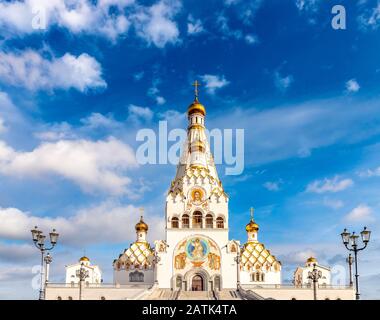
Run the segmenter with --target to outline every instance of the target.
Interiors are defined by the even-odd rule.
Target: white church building
[[[157,240],[152,244],[147,242],[148,224],[142,215],[135,227],[137,239],[113,261],[114,277],[112,286],[98,285],[95,280],[93,287],[86,289],[81,295],[86,299],[188,299],[195,295],[199,299],[262,299],[266,298],[283,299],[313,299],[312,288],[282,286],[281,272],[282,268],[281,262],[260,242],[258,225],[254,220],[252,208],[250,218],[245,228],[247,236],[243,243],[229,238],[229,199],[218,176],[205,131],[206,108],[199,102],[196,89],[195,101],[188,107],[188,127],[187,142],[174,179],[171,183],[166,197],[165,216],[166,228],[165,239]],[[69,295],[74,297],[76,288],[69,285],[60,285],[48,284],[46,290],[46,299],[63,299]],[[353,287],[337,288],[326,287],[321,289],[320,298],[338,299],[354,299]],[[300,270],[302,283],[305,275]],[[71,277],[65,281],[70,283]]]

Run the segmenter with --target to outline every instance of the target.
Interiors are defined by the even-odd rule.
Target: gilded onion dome
[[[307,260],[307,263],[317,263],[317,259],[313,257],[309,257]]]
[[[254,208],[251,207],[250,210],[250,214],[251,216],[250,221],[246,226],[246,230],[248,233],[253,232],[258,232],[259,228],[258,224],[254,221],[253,215],[254,211]]]
[[[147,232],[148,230],[148,225],[143,221],[143,217],[141,216],[140,220],[135,226],[135,230],[139,232],[139,231],[143,231]]]
[[[256,224],[252,218],[249,223],[246,226],[246,231],[249,232],[253,232],[253,231],[257,232],[259,229],[259,227],[257,223]]]
[[[90,261],[88,257],[84,256],[82,256],[79,260],[79,262],[89,262]]]
[[[198,98],[195,98],[194,102],[188,107],[188,115],[190,115],[194,113],[199,113],[203,115],[204,116],[206,115],[206,111],[204,106],[198,101]]]

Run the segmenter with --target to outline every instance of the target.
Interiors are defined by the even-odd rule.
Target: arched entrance
[[[191,289],[193,291],[204,291],[204,281],[203,277],[198,274],[197,274],[192,278],[192,282]]]

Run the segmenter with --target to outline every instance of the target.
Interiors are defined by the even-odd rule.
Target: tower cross
[[[253,222],[254,209],[252,206],[250,209],[250,213],[251,219]]]
[[[142,207],[139,208],[140,213],[140,217],[142,221],[143,220],[144,210],[144,208]]]
[[[195,100],[198,101],[198,96],[199,94],[198,87],[201,85],[196,79],[195,82],[191,85],[195,87],[194,88]]]

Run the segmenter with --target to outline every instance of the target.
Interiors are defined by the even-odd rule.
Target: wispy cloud
[[[192,15],[190,15],[188,16],[187,29],[187,33],[190,35],[195,35],[204,32],[205,30],[202,23],[200,19],[194,19]]]
[[[205,83],[205,87],[208,93],[212,95],[214,95],[216,91],[230,84],[230,82],[229,81],[225,79],[224,75],[216,75],[206,74],[202,76],[201,75],[201,80]]]
[[[346,216],[345,219],[350,222],[367,221],[373,221],[374,219],[373,214],[372,216],[373,211],[371,207],[370,207],[365,204],[360,204],[349,212]]]
[[[360,86],[356,79],[351,79],[347,81],[345,85],[346,86],[346,90],[349,92],[350,92],[354,93],[359,91],[360,90]]]
[[[335,178],[329,179],[326,178],[322,180],[318,180],[311,183],[306,187],[306,192],[317,193],[322,194],[320,193],[325,193],[329,192],[334,193],[345,190],[349,187],[350,187],[355,183],[350,179],[342,179],[338,176],[333,177]]]
[[[280,181],[273,181],[275,182],[269,181],[268,181],[263,184],[264,188],[265,188],[270,191],[279,191],[280,189],[281,184],[283,183],[282,180],[278,180]]]
[[[283,76],[279,73],[281,72],[276,71],[274,74],[274,83],[277,88],[278,89],[283,92],[287,91],[294,81],[294,79],[293,75],[287,75]]]

